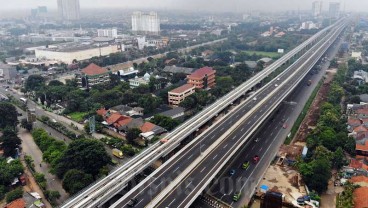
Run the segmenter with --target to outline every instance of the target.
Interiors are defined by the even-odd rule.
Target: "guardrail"
[[[163,145],[158,142],[152,145],[151,147],[135,157],[127,163],[117,168],[106,177],[89,186],[85,189],[78,193],[79,195],[66,201],[61,207],[66,207],[81,206],[89,201],[95,201],[99,196],[97,195],[111,189],[116,181],[123,180],[120,178],[131,179],[136,175],[138,170],[141,170],[144,165],[146,165],[143,169],[151,164],[152,164],[153,159],[159,158],[163,155],[163,151],[168,152],[174,148],[188,135],[197,129],[215,115],[223,110],[225,105],[227,106],[242,95],[248,90],[250,89],[299,52],[308,45],[312,43],[322,35],[334,27],[337,23],[334,24],[320,31],[309,39],[276,61],[264,70],[260,72],[252,79],[244,83],[217,101],[183,124],[179,126],[167,135],[169,142]]]

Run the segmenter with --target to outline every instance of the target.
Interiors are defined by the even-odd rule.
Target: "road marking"
[[[273,133],[272,131],[270,136],[274,135],[273,134]]]
[[[244,126],[241,130],[242,133],[244,129]]]
[[[223,148],[225,149],[228,145],[227,143]]]
[[[217,159],[218,154],[216,154],[213,158],[215,160],[216,157]]]
[[[259,151],[261,152],[263,148],[262,146]]]
[[[252,122],[250,121],[246,124],[248,125]]]
[[[260,112],[261,114],[263,111],[263,109],[261,109]]]
[[[219,130],[222,131],[224,130],[224,127],[223,127]]]
[[[173,172],[176,172],[179,168],[178,166]]]
[[[255,147],[255,145],[253,145],[251,149],[253,150]]]
[[[202,173],[206,168],[205,166],[200,172]]]
[[[186,188],[190,187],[189,186],[192,182],[192,181],[185,187]]]
[[[177,199],[173,199],[175,200],[171,201],[169,205],[167,206],[169,206]]]
[[[193,154],[189,156],[188,159],[188,160],[192,158]]]

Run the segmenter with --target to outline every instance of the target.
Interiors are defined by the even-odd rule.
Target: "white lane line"
[[[241,130],[242,133],[244,129],[244,126]]]
[[[250,121],[246,124],[248,125],[252,122]]]
[[[178,166],[173,172],[176,172],[179,168]]]
[[[259,151],[261,152],[263,148],[262,146]]]
[[[263,111],[263,109],[261,109],[260,112],[261,114]]]
[[[206,168],[205,166],[200,172],[202,173]]]
[[[169,206],[177,199],[173,199],[173,201],[171,201],[169,205],[167,206]]]
[[[217,159],[218,154],[216,154],[213,158],[215,160],[216,157]]]
[[[193,182],[190,182],[185,188],[185,189],[189,187],[189,185]]]
[[[252,151],[255,147],[255,146],[254,144],[251,149]]]
[[[270,136],[271,136],[275,133],[271,132]]]
[[[225,149],[228,145],[227,143],[223,148]]]
[[[224,127],[223,127],[219,130],[222,131],[224,130]]]
[[[188,160],[192,158],[193,154],[189,156],[188,159]]]

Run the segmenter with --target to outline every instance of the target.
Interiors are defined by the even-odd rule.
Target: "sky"
[[[172,9],[200,11],[203,10],[207,11],[226,12],[246,12],[252,10],[264,10],[268,11],[273,10],[277,11],[284,10],[307,10],[311,9],[312,2],[316,0],[80,0],[81,10],[84,8],[126,8],[159,9]],[[19,10],[28,9],[39,6],[46,6],[50,9],[56,9],[57,5],[57,0],[0,0],[0,11]],[[341,2],[341,9],[345,7],[346,11],[359,11],[368,12],[368,0],[323,0],[323,10],[328,10],[328,3],[331,1]]]

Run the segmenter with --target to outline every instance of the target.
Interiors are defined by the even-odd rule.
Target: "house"
[[[151,75],[147,73],[142,77],[141,78],[137,76],[135,78],[131,79],[129,79],[129,84],[132,89],[137,87],[141,85],[147,85],[149,84]]]
[[[262,58],[256,62],[262,62],[265,67],[270,65],[272,63],[273,59],[272,58],[264,57],[266,58]]]
[[[76,75],[77,82],[80,87],[87,88],[87,89],[92,86],[98,84],[105,83],[110,81],[110,71],[97,65],[93,63],[87,66],[87,67],[81,70],[81,73],[77,74]]]
[[[215,75],[216,71],[211,67],[204,67],[197,70],[191,74],[187,76],[188,81],[187,82],[187,83],[192,85],[196,87],[194,88],[201,89],[206,89],[211,88],[215,86]]]
[[[26,203],[24,199],[22,198],[18,199],[17,199],[13,201],[8,204],[6,204],[4,208],[26,208]]]
[[[174,119],[178,119],[184,116],[185,114],[185,109],[182,107],[177,107],[175,108],[174,108],[170,110],[160,113],[160,115],[166,116],[171,118]]]
[[[253,61],[244,61],[245,64],[251,69],[255,69],[257,66],[257,62]]]
[[[165,65],[170,66],[177,64],[178,61],[174,58],[166,60],[165,60],[164,64],[165,62]]]
[[[363,144],[359,143],[356,144],[356,154],[362,156],[368,156],[368,140],[366,140]]]
[[[367,208],[368,206],[368,187],[360,187],[354,190],[354,207],[357,208]]]
[[[208,58],[208,57],[213,55],[214,53],[214,51],[210,50],[206,50],[202,52],[201,55],[203,57]]]
[[[353,51],[351,57],[352,58],[358,61],[361,61],[362,59],[362,52],[359,52]]]
[[[184,85],[179,87],[172,90],[168,92],[168,101],[169,105],[176,106],[178,106],[181,102],[185,100],[185,98],[189,96],[195,92],[195,86],[194,86],[190,84],[186,84]]]
[[[193,68],[180,67],[174,66],[165,66],[165,67],[162,71],[165,73],[172,75],[174,74],[181,73],[188,75],[194,72],[196,70]]]
[[[124,80],[128,80],[132,78],[136,77],[139,71],[135,69],[133,68],[135,67],[129,67],[129,68],[117,70],[117,71],[113,73],[117,75],[121,78],[120,79]]]
[[[125,105],[120,105],[112,107],[109,110],[113,112],[116,112],[122,114],[120,115],[137,116],[143,116],[144,110],[143,108],[139,107],[135,107],[133,108],[129,106]]]
[[[280,33],[275,34],[275,37],[279,37],[278,38],[282,37],[287,33],[283,32],[278,32]]]

